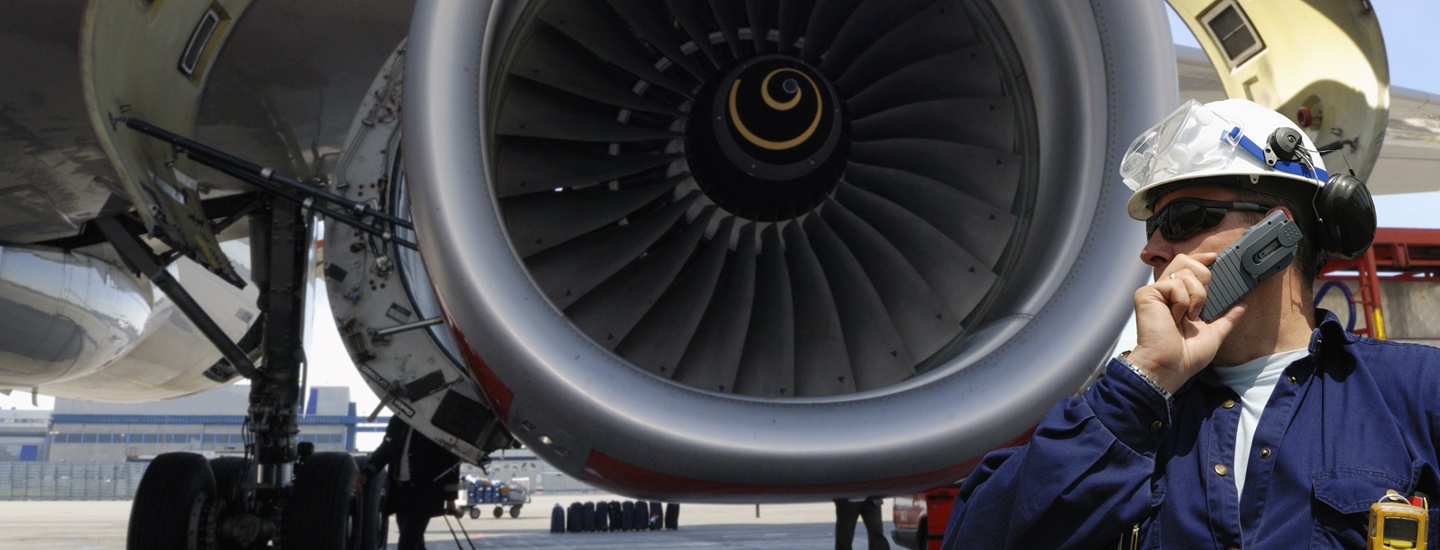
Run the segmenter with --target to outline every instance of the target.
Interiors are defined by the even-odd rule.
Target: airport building
[[[211,456],[243,454],[245,446],[244,413],[248,407],[249,385],[232,385],[194,395],[152,403],[124,404],[95,403],[64,399],[56,400],[44,446],[35,450],[35,456],[53,462],[117,462],[147,460],[164,452],[187,451]],[[365,420],[357,416],[347,387],[315,387],[308,391],[303,406],[304,414],[298,418],[301,442],[314,443],[316,451],[354,451],[357,425]]]
[[[51,412],[43,410],[12,410],[0,411],[0,462],[35,462],[44,461],[48,458],[45,453],[47,436],[50,430]]]

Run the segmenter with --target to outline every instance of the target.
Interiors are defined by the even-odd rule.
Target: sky
[[[1424,91],[1440,95],[1440,70],[1436,70],[1435,22],[1440,20],[1440,2],[1433,0],[1374,0],[1373,4],[1380,21],[1389,60],[1392,85]],[[379,404],[377,399],[363,382],[350,360],[335,330],[323,289],[317,289],[316,318],[310,349],[309,386],[349,386],[359,414],[366,415]],[[1375,196],[1380,227],[1424,228],[1440,229],[1440,192]],[[0,409],[19,408],[35,408],[29,392],[17,391],[8,396],[0,395]],[[1176,43],[1199,47],[1187,27],[1171,14],[1171,27]],[[1121,335],[1117,349],[1129,349],[1134,340],[1132,321]],[[42,395],[38,399],[40,409],[53,407],[53,400]]]

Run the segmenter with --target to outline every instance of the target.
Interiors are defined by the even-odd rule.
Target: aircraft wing
[[[1440,95],[1413,89],[1391,87],[1390,109],[1386,127],[1385,140],[1375,167],[1367,183],[1376,194],[1431,192],[1440,190],[1440,130]]]
[[[1420,90],[1389,86],[1389,112],[1383,132],[1384,141],[1366,183],[1373,194],[1395,194],[1440,191],[1440,179],[1434,176],[1440,172],[1440,96]],[[1227,98],[1225,86],[1215,66],[1201,49],[1176,45],[1179,97],[1181,101],[1192,98],[1205,102]]]

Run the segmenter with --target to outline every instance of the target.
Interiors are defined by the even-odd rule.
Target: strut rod
[[[247,355],[224,332],[189,294],[157,260],[153,253],[134,235],[122,226],[118,220],[112,217],[94,219],[96,225],[131,269],[146,276],[168,296],[171,300],[236,369],[244,378],[253,379],[256,373],[256,368]]]
[[[328,217],[413,250],[418,249],[413,242],[397,237],[392,232],[375,228],[356,217],[316,202],[317,198],[340,206],[358,216],[370,216],[402,228],[413,230],[413,224],[395,216],[298,181],[291,177],[166,130],[138,119],[121,117],[114,119],[137,131],[167,142],[196,161],[260,188],[275,195],[321,213]]]

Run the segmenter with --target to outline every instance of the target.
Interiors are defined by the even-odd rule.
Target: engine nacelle
[[[404,179],[432,292],[457,340],[440,356],[458,355],[468,376],[397,350],[368,352],[371,382],[434,438],[471,453],[493,444],[425,424],[441,407],[438,388],[414,401],[392,390],[430,376],[445,389],[472,379],[507,430],[554,466],[607,490],[653,498],[748,502],[910,492],[956,481],[984,452],[1020,439],[1054,401],[1079,389],[1106,357],[1129,311],[1129,294],[1143,281],[1139,227],[1126,217],[1115,165],[1131,138],[1174,107],[1175,60],[1161,5],[1129,2],[854,1],[777,3],[420,1],[404,56]],[[389,305],[356,297],[375,320]],[[371,328],[348,341],[374,348]],[[351,245],[331,237],[330,250]]]

